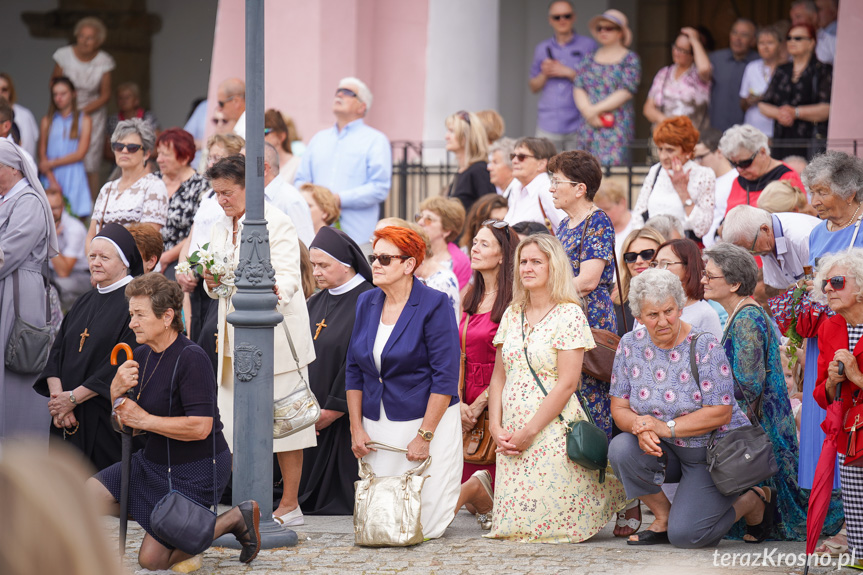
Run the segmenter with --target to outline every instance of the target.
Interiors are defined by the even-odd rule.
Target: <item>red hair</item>
[[[160,134],[156,141],[156,146],[164,144],[172,148],[178,161],[185,164],[189,164],[195,156],[196,149],[194,138],[189,132],[179,128],[169,128]]]
[[[657,146],[664,144],[681,147],[683,152],[687,154],[692,152],[699,140],[700,133],[693,125],[690,119],[685,116],[677,116],[668,118],[657,125],[653,132],[653,139]]]
[[[415,232],[407,228],[392,226],[387,226],[375,232],[373,247],[380,240],[385,240],[393,244],[404,255],[410,256],[416,260],[416,265],[415,270],[421,265],[425,257],[426,245],[420,236]]]
[[[792,29],[796,28],[801,27],[806,29],[810,39],[813,40],[813,53],[817,43],[817,32],[815,28],[812,24],[808,23],[798,23],[790,27],[788,32],[789,36]]]

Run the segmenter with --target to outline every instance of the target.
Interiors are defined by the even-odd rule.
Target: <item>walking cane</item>
[[[122,434],[121,485],[120,495],[119,536],[119,551],[121,557],[125,555],[128,517],[130,472],[132,444],[132,429],[125,426],[115,426],[115,429]],[[133,351],[127,343],[119,343],[113,348],[110,358],[111,365],[118,366],[117,355],[120,350],[125,352],[127,361],[133,359]],[[127,393],[127,397],[132,397],[131,390]]]

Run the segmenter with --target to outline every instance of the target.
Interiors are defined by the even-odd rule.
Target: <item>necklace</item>
[[[165,354],[166,353],[162,352],[155,366],[153,371],[147,379],[143,381],[139,390],[136,397],[136,403],[140,400],[141,395],[146,385],[152,378],[155,373],[158,369],[160,363]],[[146,374],[146,371],[149,359],[153,352],[152,349],[147,357],[142,375]]]
[[[838,231],[846,228],[850,226],[854,222],[862,204],[858,204],[857,208],[850,218],[847,223],[846,223],[840,227],[836,227],[834,223],[834,231]]]
[[[484,292],[484,295],[491,295],[496,293],[500,290],[492,290],[494,291],[490,291]]]
[[[596,208],[595,204],[591,206],[584,215],[580,217],[576,223],[572,224],[572,220],[570,220],[570,226],[567,226],[571,229],[573,229],[580,225]]]

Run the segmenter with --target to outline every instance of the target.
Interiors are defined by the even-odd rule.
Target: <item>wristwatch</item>
[[[668,428],[669,428],[671,434],[671,438],[675,438],[675,429],[676,423],[674,419],[670,420],[666,423]]]
[[[429,442],[433,439],[434,435],[435,434],[431,431],[427,431],[422,429],[419,429],[417,433],[421,437],[426,441]]]
[[[78,403],[74,395],[74,392],[70,391],[69,395],[69,399],[72,404],[72,405],[76,406],[79,404]]]
[[[693,200],[690,198],[684,201],[684,205],[685,207],[689,207],[693,205]]]

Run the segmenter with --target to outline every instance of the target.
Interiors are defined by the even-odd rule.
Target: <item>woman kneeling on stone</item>
[[[706,465],[706,447],[711,433],[717,429],[717,439],[749,422],[734,400],[734,385],[728,360],[716,337],[709,333],[698,333],[680,318],[687,299],[679,279],[669,270],[651,269],[632,279],[629,301],[633,314],[644,326],[622,336],[615,358],[610,391],[612,416],[622,432],[609,445],[609,460],[629,498],[638,498],[650,508],[656,518],[647,530],[629,537],[629,545],[649,545],[667,543],[683,548],[715,546],[742,516],[759,542],[764,540],[759,534],[771,532],[776,501],[769,488],[754,487],[739,496],[723,496],[714,485]],[[679,483],[673,506],[660,488],[664,482]],[[698,373],[691,373],[690,351],[695,337],[695,363]]]

